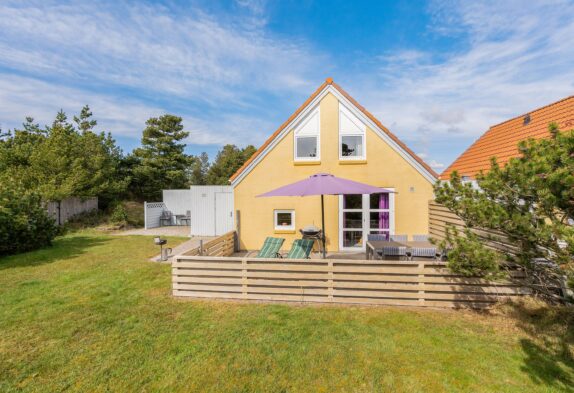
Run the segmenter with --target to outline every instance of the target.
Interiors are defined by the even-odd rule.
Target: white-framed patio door
[[[382,234],[389,235],[394,234],[395,223],[394,212],[395,201],[394,199],[395,193],[381,193],[379,194],[363,194],[343,195],[339,196],[339,249],[342,251],[364,251],[367,237],[368,234]],[[392,188],[386,188],[392,191]]]

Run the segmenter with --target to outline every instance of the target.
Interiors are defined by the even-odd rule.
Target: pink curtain
[[[379,212],[378,228],[381,230],[388,230],[390,226],[389,213],[390,212]],[[379,201],[378,208],[381,209],[389,209],[389,195],[388,193],[384,193],[379,195]]]

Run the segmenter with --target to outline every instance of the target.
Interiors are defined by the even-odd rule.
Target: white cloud
[[[103,95],[89,93],[76,89],[35,80],[31,78],[0,74],[0,118],[3,122],[2,129],[18,127],[24,120],[26,116],[31,116],[41,125],[49,124],[61,108],[67,113],[69,119],[79,112],[85,104],[89,104],[95,117],[98,121],[100,130],[113,131],[117,136],[139,137],[147,119],[153,115],[160,114],[164,112],[161,108],[146,105],[133,101],[116,99]]]
[[[138,136],[144,120],[171,107],[184,117],[196,132],[193,143],[260,143],[258,131],[265,132],[258,127],[270,125],[263,119],[252,118],[249,111],[282,96],[287,92],[312,90],[316,82],[310,82],[319,54],[301,42],[281,39],[270,35],[253,18],[263,18],[264,1],[241,1],[241,6],[247,8],[251,15],[243,17],[208,15],[197,8],[177,9],[134,2],[130,3],[55,2],[47,0],[40,2],[7,1],[0,4],[0,76],[3,89],[0,122],[9,127],[19,124],[25,115],[32,115],[42,122],[51,121],[56,105],[75,113],[86,102],[92,107],[100,122],[119,135]]]
[[[337,49],[331,48],[332,56],[299,39],[271,34],[266,23],[266,0],[235,0],[235,13],[214,16],[194,7],[130,2],[58,2],[50,0],[24,2],[6,0],[0,3],[0,120],[3,128],[18,126],[27,114],[35,116],[40,123],[48,123],[62,106],[70,115],[89,103],[102,127],[120,135],[138,138],[147,118],[171,111],[182,116],[194,144],[250,143],[259,145],[320,82],[327,70],[338,70],[342,85],[394,132],[437,168],[450,161],[491,125],[569,95],[574,91],[574,3],[567,1],[538,2],[511,1],[435,2],[431,7],[432,21],[425,35],[451,41],[443,53],[411,48],[370,57],[362,75],[356,72],[357,65],[341,64],[336,69]]]
[[[433,159],[428,163],[435,171],[439,172],[444,169],[445,169],[445,164],[438,162],[437,161]]]
[[[0,7],[0,29],[3,33],[0,39],[0,64],[13,69],[90,83],[99,81],[165,95],[204,100],[210,102],[218,100],[234,100],[239,103],[255,90],[268,90],[272,85],[276,92],[310,85],[306,75],[313,67],[309,49],[299,42],[284,41],[268,37],[263,30],[242,29],[241,19],[233,23],[224,23],[213,17],[200,12],[180,14],[175,10],[135,3],[130,5],[110,7],[102,7],[94,3],[59,4],[48,2],[30,6],[7,3]]]
[[[0,113],[0,119],[11,119],[15,121],[0,123],[0,128],[4,130],[20,126],[26,116],[31,116],[42,126],[52,122],[57,112],[62,108],[70,120],[88,103],[98,124],[97,129],[101,131],[113,131],[113,135],[139,139],[149,117],[162,115],[168,112],[160,106],[147,105],[138,101],[103,94],[89,93],[78,89],[61,86],[25,77],[0,74]],[[246,115],[223,113],[219,116],[208,120],[187,112],[176,114],[182,116],[185,129],[191,133],[187,142],[197,145],[202,145],[234,143],[240,145],[257,144],[265,137],[263,131],[271,129],[272,125],[267,121]]]
[[[570,95],[574,90],[574,46],[571,42],[574,35],[574,3],[569,1],[530,2],[518,1],[492,1],[452,2],[435,2],[431,9],[433,16],[431,31],[446,36],[456,42],[462,40],[465,44],[454,52],[440,54],[408,49],[397,53],[386,54],[379,57],[381,64],[378,74],[366,76],[353,90],[360,91],[367,96],[365,103],[383,122],[388,122],[391,129],[408,143],[428,156],[440,161],[453,159],[465,149],[471,141],[487,130],[489,126]],[[467,141],[464,146],[457,145],[445,135],[455,135]],[[438,140],[450,145],[440,147],[443,152],[438,153]]]

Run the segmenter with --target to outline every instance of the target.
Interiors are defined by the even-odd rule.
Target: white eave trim
[[[237,186],[243,179],[286,135],[291,129],[317,107],[321,100],[329,93],[333,94],[340,102],[344,103],[345,107],[362,121],[369,127],[403,158],[409,163],[433,185],[437,180],[432,174],[397,143],[383,130],[361,111],[349,100],[334,87],[332,85],[328,85],[288,124],[282,130],[266,147],[242,172],[242,173],[231,182],[232,187]]]

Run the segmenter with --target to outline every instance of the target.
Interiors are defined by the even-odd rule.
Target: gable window
[[[363,150],[363,136],[347,135],[341,135],[341,157],[364,157]]]
[[[359,119],[344,106],[339,103],[339,156],[340,160],[366,160],[366,149],[365,144],[366,136],[366,125],[362,123]]]
[[[274,210],[274,226],[275,230],[295,230],[295,214],[294,210]]]
[[[320,120],[319,107],[317,109],[311,112],[307,117],[303,119],[295,129],[294,134],[294,161],[320,161]]]
[[[317,156],[317,136],[296,136],[296,153],[297,151],[296,159],[315,159]]]

